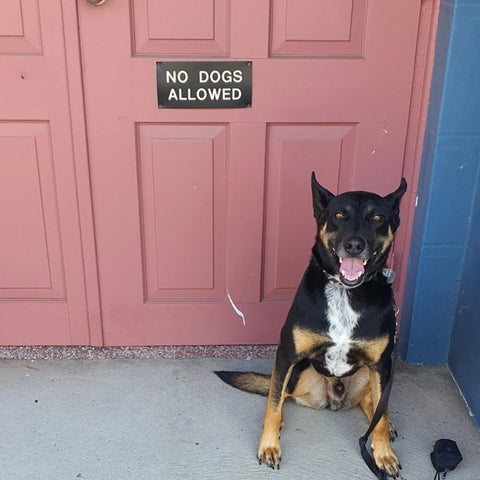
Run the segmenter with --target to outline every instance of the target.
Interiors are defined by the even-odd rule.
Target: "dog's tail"
[[[220,371],[215,371],[217,376],[226,383],[243,391],[267,396],[269,391],[270,375],[268,375],[252,372],[242,372]]]

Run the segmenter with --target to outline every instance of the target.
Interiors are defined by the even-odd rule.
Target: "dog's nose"
[[[365,247],[365,243],[363,239],[359,237],[350,237],[344,241],[344,248],[346,252],[350,255],[355,255],[359,254],[364,251]]]

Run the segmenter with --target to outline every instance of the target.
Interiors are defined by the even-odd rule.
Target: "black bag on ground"
[[[447,472],[455,469],[462,459],[462,456],[457,446],[456,442],[448,439],[440,439],[435,442],[433,451],[431,453],[431,461],[437,473],[436,478],[440,478],[440,474],[443,473],[445,478]]]

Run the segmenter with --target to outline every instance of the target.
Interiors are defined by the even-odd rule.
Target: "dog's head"
[[[398,189],[384,197],[373,193],[359,191],[343,193],[336,196],[320,185],[312,172],[312,187],[314,215],[317,223],[318,235],[314,253],[324,270],[338,281],[350,288],[356,287],[362,284],[366,278],[370,277],[383,268],[392,243],[394,234],[400,224],[399,211],[400,201],[407,188],[407,183],[403,177]]]

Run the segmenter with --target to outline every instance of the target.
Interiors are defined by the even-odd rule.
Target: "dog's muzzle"
[[[349,257],[350,258],[339,258],[340,263],[339,270],[341,277],[345,280],[350,283],[355,283],[361,279],[365,272],[365,268],[367,261],[362,259]]]
[[[341,283],[349,287],[354,287],[359,285],[363,282],[363,278],[365,274],[365,268],[370,258],[369,250],[364,239],[358,236],[352,236],[345,239],[338,247],[335,251],[338,259],[338,270]]]

